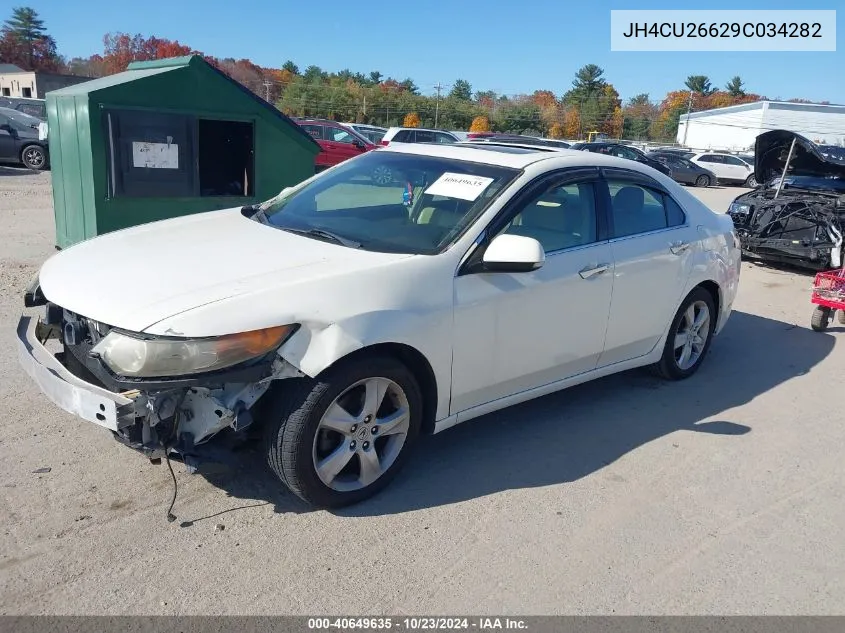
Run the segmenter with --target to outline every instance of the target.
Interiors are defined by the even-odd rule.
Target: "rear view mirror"
[[[528,237],[509,234],[502,234],[493,239],[485,251],[482,259],[483,269],[489,272],[528,272],[538,269],[544,264],[545,258],[544,249],[538,240]]]

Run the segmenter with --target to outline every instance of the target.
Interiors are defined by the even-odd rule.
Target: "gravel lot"
[[[117,444],[107,432],[64,413],[47,402],[18,367],[13,342],[23,288],[39,264],[54,251],[49,175],[0,167],[0,404],[5,414],[0,421],[0,614],[450,614],[842,614],[845,610],[845,470],[841,380],[845,375],[841,325],[823,334],[810,331],[809,276],[745,263],[735,312],[699,374],[684,383],[665,384],[640,371],[608,378],[482,418],[427,439],[410,465],[379,498],[340,513],[307,511],[275,483],[255,450],[242,452],[236,466],[190,476],[176,465],[179,488],[175,524],[164,520],[172,489],[169,472]],[[724,210],[738,189],[691,190],[717,210]]]

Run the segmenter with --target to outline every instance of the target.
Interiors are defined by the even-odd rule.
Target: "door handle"
[[[670,249],[673,254],[679,255],[684,252],[690,248],[690,243],[686,241],[677,241],[670,244]]]
[[[606,272],[609,268],[610,264],[600,264],[593,267],[586,267],[579,271],[579,275],[580,275],[582,279],[587,279],[596,275]]]

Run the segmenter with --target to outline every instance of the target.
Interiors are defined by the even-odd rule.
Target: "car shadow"
[[[834,337],[792,324],[735,311],[723,332],[715,339],[705,363],[695,376],[680,382],[666,382],[643,370],[634,370],[597,380],[487,415],[421,440],[413,459],[386,489],[367,501],[332,513],[352,517],[378,516],[452,504],[505,491],[568,483],[587,477],[651,441],[672,434],[705,433],[739,437],[753,430],[728,412],[805,373],[829,355],[835,344]],[[211,483],[239,501],[231,510],[249,507],[257,500],[274,505],[277,512],[307,512],[311,510],[286,490],[266,467],[260,446],[252,445],[239,453],[232,466],[212,474],[199,470]],[[203,517],[185,523],[194,524]]]
[[[0,177],[7,176],[20,176],[33,175],[39,172],[23,167],[18,168],[16,167],[0,166]]]

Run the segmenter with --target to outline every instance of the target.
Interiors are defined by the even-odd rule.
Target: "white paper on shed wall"
[[[178,154],[179,145],[170,143],[132,142],[133,162],[133,166],[140,168],[178,169],[179,165]]]

